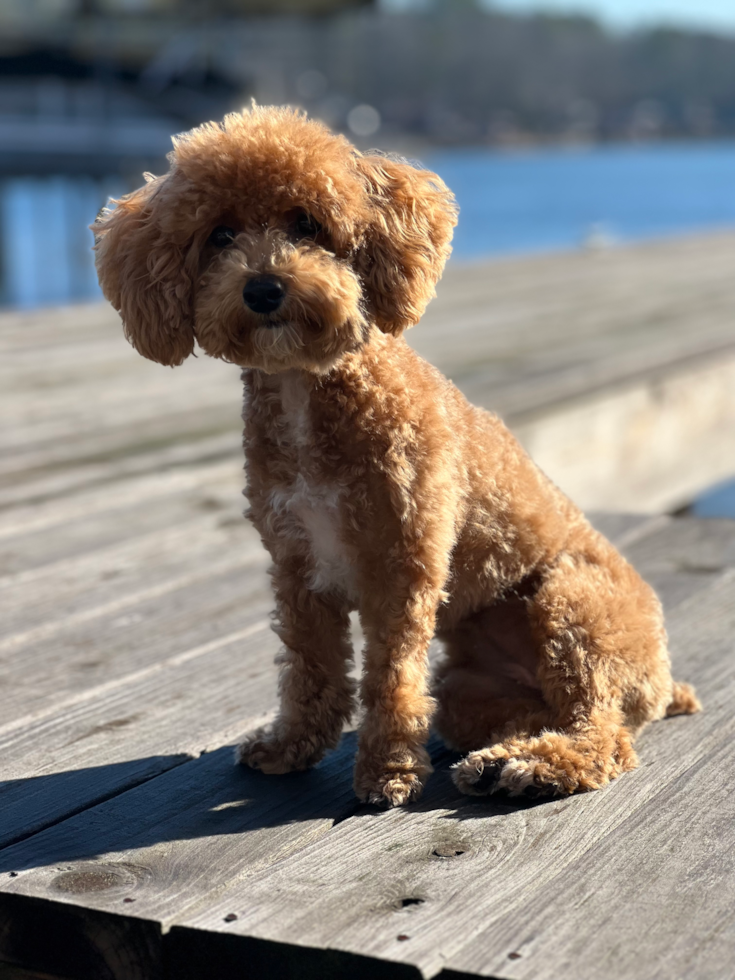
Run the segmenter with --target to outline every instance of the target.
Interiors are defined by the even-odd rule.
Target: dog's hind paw
[[[453,780],[460,791],[469,795],[482,796],[501,791],[511,796],[524,796],[528,798],[536,798],[544,796],[566,795],[570,790],[560,783],[540,760],[502,757],[491,755],[489,750],[482,750],[470,754],[453,767]]]

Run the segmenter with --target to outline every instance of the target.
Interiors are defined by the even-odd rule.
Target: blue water
[[[598,236],[623,241],[730,225],[735,227],[735,141],[705,143],[594,147],[587,149],[553,149],[501,152],[478,149],[451,150],[426,154],[423,163],[437,171],[454,191],[462,209],[455,239],[454,260],[477,259],[483,256],[578,247],[595,230]],[[0,180],[0,304],[21,308],[99,298],[91,253],[91,235],[86,228],[108,196],[123,192],[118,177],[100,181],[87,178],[52,177]]]
[[[423,163],[435,170],[454,191],[460,206],[460,221],[455,236],[454,258],[469,259],[490,255],[569,248],[581,245],[593,229],[614,240],[625,241],[735,225],[735,141],[691,144],[670,144],[497,152],[479,149],[441,152],[426,156]]]
[[[0,305],[24,309],[101,298],[91,251],[92,237],[88,227],[107,198],[124,192],[120,178],[101,180],[60,176],[45,178],[13,178],[0,181]]]
[[[691,504],[690,511],[694,516],[714,518],[721,517],[735,518],[735,478],[714,486],[702,494]]]

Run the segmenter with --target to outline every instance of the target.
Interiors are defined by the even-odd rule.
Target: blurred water
[[[60,177],[44,178],[16,178],[0,181],[0,302],[7,307],[26,308],[100,298],[91,249],[93,237],[87,227],[109,196],[123,193],[119,178],[100,179]]]
[[[694,500],[689,509],[694,516],[715,518],[722,517],[735,518],[735,479],[731,479],[707,490]]]
[[[735,224],[735,141],[707,143],[593,147],[586,149],[555,149],[497,153],[479,149],[434,153],[423,160],[454,190],[460,205],[460,222],[455,235],[454,258],[469,259],[488,255],[576,247],[588,239],[632,240]]]
[[[735,224],[735,142],[706,143],[493,152],[479,149],[455,150],[427,154],[424,163],[438,172],[456,193],[462,211],[456,233],[454,257],[460,260],[492,255],[576,247],[587,241],[628,240]],[[20,308],[98,298],[88,225],[108,196],[122,193],[119,177],[101,181],[88,178],[52,177],[0,180],[0,303]]]

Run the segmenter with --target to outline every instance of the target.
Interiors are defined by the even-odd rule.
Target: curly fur
[[[417,798],[432,768],[424,746],[432,719],[448,743],[468,755],[455,767],[454,780],[467,793],[558,794],[598,788],[638,763],[631,740],[648,721],[699,708],[691,687],[672,683],[661,608],[655,593],[534,464],[496,416],[471,406],[454,386],[408,347],[401,332],[421,318],[448,256],[457,213],[452,195],[437,176],[401,161],[356,151],[346,140],[292,109],[254,108],[176,138],[169,172],[120,201],[94,225],[100,283],[121,314],[127,336],[142,354],[166,365],[179,365],[198,343],[205,353],[243,366],[248,512],[272,557],[278,633],[283,643],[279,717],[273,725],[250,736],[239,749],[239,760],[273,774],[312,766],[336,743],[355,706],[348,613],[358,609],[366,639],[360,696],[364,711],[354,778],[359,798],[395,805]],[[286,291],[282,306],[275,313],[254,313],[243,300],[243,287],[260,275],[276,276]],[[430,692],[426,649],[435,634],[443,639],[447,654]],[[294,231],[294,214],[309,214],[322,228],[307,238]],[[225,249],[211,243],[210,234],[217,225],[232,228],[234,238]]]

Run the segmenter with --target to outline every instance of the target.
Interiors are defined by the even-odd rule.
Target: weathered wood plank
[[[650,570],[664,570],[674,572],[708,574],[735,565],[735,536],[733,532],[733,521],[728,519],[709,519],[705,520],[689,517],[682,517],[666,522],[659,528],[627,547],[625,551],[632,562],[643,565]]]
[[[407,810],[354,816],[283,864],[223,890],[213,905],[180,919],[170,935],[172,945],[184,927],[230,936],[238,935],[332,949],[415,965],[428,978],[450,965],[483,975],[533,978],[611,976],[610,967],[627,938],[605,924],[603,908],[611,903],[614,881],[607,886],[593,919],[598,931],[585,925],[586,904],[613,859],[640,863],[635,881],[643,887],[646,870],[656,877],[664,850],[668,883],[640,898],[626,887],[627,911],[618,915],[618,925],[638,915],[640,942],[643,919],[649,932],[670,913],[655,900],[680,888],[689,867],[688,822],[707,830],[706,843],[695,850],[695,874],[686,878],[689,902],[678,901],[672,910],[677,920],[662,933],[677,945],[666,958],[668,970],[658,970],[663,941],[651,943],[652,955],[635,959],[634,948],[626,952],[620,977],[681,976],[681,958],[692,941],[686,905],[702,903],[697,925],[732,921],[733,879],[718,880],[717,894],[712,893],[710,868],[731,866],[733,805],[723,802],[723,776],[735,760],[735,723],[727,707],[735,691],[735,662],[732,636],[735,625],[735,572],[728,570],[705,596],[697,596],[671,617],[676,667],[698,684],[708,709],[700,716],[667,720],[649,729],[640,742],[644,766],[601,792],[537,805],[498,799],[473,803],[453,796],[446,779],[433,779],[426,802]],[[576,961],[559,949],[555,923],[560,916],[569,942],[578,924],[596,955],[582,958],[580,944],[573,944]],[[728,962],[729,935],[709,930],[708,964]],[[597,870],[579,884],[586,902],[578,903],[575,883],[585,863]],[[509,957],[528,933],[529,957]],[[217,941],[213,937],[206,952],[216,962]],[[543,933],[536,933],[535,912],[542,913]],[[238,914],[237,920],[223,921],[228,911]],[[678,800],[662,820],[661,810]]]
[[[0,652],[49,634],[73,616],[81,622],[103,610],[124,609],[145,598],[149,591],[155,590],[162,594],[191,581],[235,567],[263,566],[263,550],[258,536],[246,521],[221,522],[218,513],[204,513],[195,519],[190,517],[182,523],[87,553],[0,578]]]
[[[421,805],[385,815],[362,811],[351,818],[350,774],[354,744],[351,737],[313,773],[277,779],[234,769],[220,751],[184,764],[0,852],[0,874],[15,871],[17,877],[2,879],[9,936],[25,913],[11,902],[19,894],[118,914],[125,896],[136,898],[127,913],[146,922],[179,923],[164,940],[165,957],[185,957],[207,977],[228,976],[216,972],[218,933],[227,945],[239,934],[274,941],[258,948],[263,963],[282,963],[284,944],[334,948],[399,964],[385,976],[436,972],[466,936],[458,927],[488,892],[488,881],[504,881],[517,865],[519,877],[492,894],[501,910],[507,893],[515,894],[539,877],[537,866],[527,867],[530,843],[543,840],[549,809],[501,801],[477,803],[456,795],[442,762]],[[569,850],[561,864],[594,846],[689,764],[685,750],[669,759],[663,750],[676,736],[703,760],[706,755],[705,737],[717,739],[720,731],[710,711],[699,719],[677,719],[655,727],[642,750],[660,766],[660,780],[640,779],[649,769],[627,777],[609,791],[554,804],[564,816],[562,843],[547,839],[536,859],[548,877],[555,872],[559,848]],[[109,884],[96,891],[59,891],[61,875],[100,876]],[[320,816],[316,844],[309,823],[304,837],[300,804],[302,788]],[[274,859],[271,833],[294,835]],[[271,806],[272,794],[281,794],[268,819],[252,815],[252,807]],[[709,622],[723,624],[716,601],[708,611]],[[195,958],[192,942],[207,953],[209,968]],[[467,852],[454,858],[436,856],[434,850],[450,852],[452,848]],[[708,728],[694,734],[690,726],[703,721]],[[615,794],[628,785],[622,807]],[[734,606],[732,585],[722,594]],[[259,864],[264,849],[268,855],[265,868]],[[707,656],[714,647],[707,637]],[[233,911],[239,919],[224,921]],[[687,655],[698,656],[696,644]]]
[[[264,565],[247,570],[238,565],[233,570],[219,571],[216,565],[203,569],[202,575],[165,582],[160,589],[151,589],[145,596],[133,595],[129,605],[91,610],[86,619],[72,618],[55,625],[55,629],[38,638],[6,651],[0,659],[0,714],[3,728],[30,716],[36,718],[45,715],[103,685],[119,681],[127,675],[150,667],[181,652],[237,631],[271,611],[273,601]]]
[[[149,474],[133,475],[126,479],[103,486],[93,486],[61,499],[51,499],[14,505],[12,509],[0,510],[0,542],[34,532],[55,528],[67,522],[72,522],[122,507],[130,507],[163,498],[201,491],[216,492],[230,487],[235,480],[238,489],[242,489],[244,481],[242,466],[228,461],[178,467]]]
[[[239,430],[216,436],[197,438],[182,432],[180,441],[170,441],[163,447],[135,447],[135,451],[117,454],[101,452],[98,456],[84,460],[72,460],[58,466],[40,465],[30,470],[17,473],[3,486],[0,480],[0,513],[14,507],[33,506],[82,492],[87,488],[105,487],[129,478],[147,474],[157,474],[227,461],[233,466],[242,459],[241,435]]]
[[[652,512],[682,507],[708,485],[731,476],[735,445],[735,349],[706,359],[692,359],[668,369],[631,376],[617,386],[605,386],[582,397],[548,405],[545,410],[509,422],[518,437],[535,461],[581,506],[619,510],[646,509]]]
[[[220,526],[242,524],[245,503],[241,493],[245,480],[241,467],[228,462],[151,475],[85,491],[66,499],[15,508],[0,514],[0,582],[7,581],[9,575],[94,551],[191,521],[195,523],[202,513],[216,514]]]
[[[735,564],[735,538],[732,532],[732,520],[701,520],[685,517],[661,522],[658,527],[649,524],[649,532],[627,543],[623,541],[622,548],[625,555],[653,586],[663,595],[671,608],[687,597],[708,590],[722,570]]]
[[[568,254],[480,263],[449,270],[417,331],[409,335],[414,346],[455,380],[470,397],[509,416],[519,416],[553,402],[624,380],[641,367],[649,369],[732,343],[731,312],[735,294],[731,271],[735,255],[735,236],[725,235],[627,246],[600,254]]]
[[[190,759],[252,727],[276,705],[276,669],[273,661],[278,642],[268,628],[268,620],[261,617],[238,631],[180,653],[121,680],[86,691],[86,696],[68,700],[56,711],[0,731],[0,753],[3,759],[3,781],[0,785],[0,846],[24,837]]]
[[[13,899],[0,895],[0,929],[4,939],[2,955],[9,980],[137,980],[151,980],[162,976],[162,962],[159,930],[155,924],[137,922],[123,915],[102,917],[89,910],[70,907],[61,907],[56,903],[31,898]],[[16,972],[19,965],[30,971]]]
[[[200,441],[238,429],[240,425],[240,403],[239,386],[232,385],[231,396],[225,404],[208,407],[201,398],[196,406],[188,409],[180,405],[174,405],[163,410],[140,393],[138,410],[131,419],[125,400],[104,426],[96,418],[89,433],[74,416],[64,416],[56,427],[61,431],[42,432],[42,426],[33,423],[26,439],[22,430],[14,428],[17,445],[1,447],[0,476],[4,485],[11,484],[26,472],[88,462],[93,463],[125,454],[136,455],[158,447],[185,441]],[[94,411],[91,405],[86,412]]]
[[[35,638],[26,634],[23,643],[9,643],[5,652],[0,654],[0,709],[4,726],[30,715],[45,714],[92,689],[179,653],[182,649],[203,644],[235,630],[272,607],[270,585],[265,571],[268,558],[257,542],[250,528],[245,530],[252,539],[254,557],[232,553],[234,565],[230,568],[227,555],[218,555],[216,561],[204,561],[195,574],[162,579],[147,591],[140,591],[137,580],[132,594],[115,599],[110,609],[105,604],[37,628]],[[600,516],[595,522],[614,539],[634,535],[638,539],[659,526],[660,519],[630,515],[615,517]],[[41,512],[42,538],[50,514]],[[696,585],[705,584],[698,575]],[[247,523],[237,515],[236,522]]]
[[[586,516],[592,525],[620,549],[629,548],[631,544],[657,531],[673,520],[667,515],[653,515],[647,514],[592,512]]]
[[[257,658],[229,647],[217,655],[225,664],[210,663],[201,677],[181,674],[179,646],[184,640],[205,650],[217,650],[223,636],[270,609],[271,600],[264,575],[257,591],[245,602],[245,589],[236,573],[217,577],[211,576],[180,594],[155,598],[136,607],[125,616],[71,627],[69,638],[61,634],[24,649],[6,664],[2,685],[5,729],[0,730],[0,743],[7,782],[0,795],[3,811],[0,826],[0,842],[16,837],[25,828],[27,832],[108,795],[113,790],[148,777],[160,769],[179,763],[191,752],[190,737],[199,737],[199,718],[210,713],[200,702],[212,696],[207,686],[209,668],[216,673],[229,673],[227,658],[232,655],[232,671],[248,671],[248,678],[267,676],[267,686],[257,686],[257,696],[270,705],[275,697],[275,673],[271,663],[277,645],[271,636]],[[74,772],[73,797],[47,778],[50,773],[63,770],[65,764]],[[654,519],[629,517],[607,523],[629,531],[658,525]],[[120,765],[111,750],[132,753],[141,743],[145,764]],[[157,747],[158,727],[165,728],[154,709],[158,698],[164,699],[164,720],[171,726]],[[197,702],[186,714],[184,689],[190,684],[196,692]],[[27,786],[48,785],[50,800],[28,792]],[[89,659],[97,648],[105,651],[93,669]],[[86,778],[86,761],[95,758],[94,777]],[[80,789],[79,775],[92,796],[88,800]],[[169,717],[171,699],[178,701],[173,719]],[[243,709],[253,710],[252,690]],[[33,823],[26,817],[32,796]],[[186,727],[183,733],[174,724],[178,718]],[[173,754],[166,758],[164,750],[168,745]],[[208,639],[214,629],[220,638]],[[125,676],[138,667],[134,677]],[[32,720],[22,721],[30,711]]]
[[[100,907],[102,914],[91,913],[98,926],[93,939],[86,939],[95,958],[108,968],[108,950],[119,929],[120,916],[124,914],[128,932],[123,948],[131,953],[142,943],[149,945],[154,953],[144,972],[133,974],[110,973],[121,980],[161,978],[161,923],[183,906],[195,905],[201,896],[224,886],[227,882],[282,861],[326,833],[355,807],[351,789],[352,743],[348,738],[316,771],[275,779],[232,765],[231,748],[209,753],[156,777],[153,793],[149,782],[0,852],[0,879],[4,893],[0,898],[0,958],[26,966],[42,965],[49,973],[60,972],[62,952],[46,945],[41,960],[27,938],[28,923],[33,921],[24,892],[42,891],[48,897],[46,926],[68,929],[71,944],[82,942],[91,908]]]

